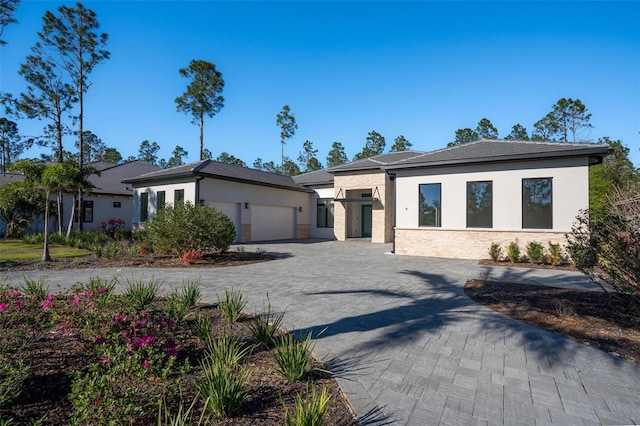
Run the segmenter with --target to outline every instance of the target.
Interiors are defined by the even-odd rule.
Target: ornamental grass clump
[[[206,342],[208,338],[212,335],[213,331],[213,324],[210,315],[198,315],[195,320],[192,326],[193,333],[198,337],[201,341]]]
[[[208,412],[214,417],[219,418],[227,416],[239,410],[246,400],[248,395],[245,384],[250,374],[249,370],[246,366],[230,365],[218,361],[214,358],[208,355],[200,364],[203,375],[197,386],[198,393],[206,402],[205,406]]]
[[[292,415],[285,406],[285,426],[322,426],[326,424],[326,418],[328,410],[328,404],[330,400],[329,394],[327,388],[323,388],[321,392],[317,393],[316,388],[311,384],[307,382],[306,393],[306,397],[300,393],[297,393],[295,399],[295,410]]]
[[[266,308],[262,313],[256,314],[250,324],[250,326],[253,336],[263,344],[266,348],[270,348],[274,346],[276,337],[280,330],[284,319],[285,311],[278,314],[272,311],[270,303],[269,302]]]
[[[45,283],[44,279],[41,278],[36,280],[26,276],[23,279],[23,283],[20,287],[25,296],[33,297],[39,300],[43,300],[47,295],[49,291],[49,287]]]
[[[159,294],[160,288],[160,281],[153,279],[149,281],[139,280],[128,280],[124,295],[126,300],[134,307],[138,309],[144,309],[154,302]]]
[[[224,314],[230,323],[235,323],[240,318],[242,311],[246,305],[247,301],[239,290],[234,289],[230,290],[225,288],[223,298],[218,297],[218,305],[220,309]]]
[[[501,245],[495,242],[492,242],[492,243],[489,250],[489,254],[492,261],[497,262],[501,260],[502,256],[502,250]]]
[[[329,373],[326,369],[322,368],[321,364],[314,359],[312,352],[313,348],[312,341],[312,333],[309,331],[304,338],[299,341],[290,333],[283,334],[277,338],[275,347],[274,356],[278,365],[277,371],[291,381],[297,381],[302,379],[309,373],[313,371],[319,371]]]

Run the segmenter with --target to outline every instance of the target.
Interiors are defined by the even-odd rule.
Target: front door
[[[368,204],[369,205],[361,205],[361,236],[364,237],[371,237],[372,227],[372,205]]]

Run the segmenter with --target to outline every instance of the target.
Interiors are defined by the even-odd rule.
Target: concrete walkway
[[[122,284],[128,279],[153,278],[162,279],[166,286],[179,286],[184,280],[199,279],[207,301],[214,302],[223,288],[239,288],[249,300],[248,312],[260,311],[267,296],[275,309],[286,311],[285,324],[289,330],[325,330],[316,340],[315,353],[331,363],[340,384],[364,424],[432,425],[493,424],[640,424],[640,366],[562,337],[513,320],[476,304],[464,295],[463,284],[469,278],[488,278],[546,285],[594,288],[580,273],[543,270],[478,266],[476,261],[455,260],[389,255],[390,246],[355,241],[331,242],[285,243],[242,246],[248,251],[259,249],[280,255],[280,260],[231,268],[116,269],[62,271],[33,271],[30,277],[44,278],[52,290],[63,289],[77,281],[86,281],[90,276],[117,277]],[[3,273],[0,278],[18,284],[22,279],[22,273]]]

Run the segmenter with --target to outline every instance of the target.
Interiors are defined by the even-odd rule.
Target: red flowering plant
[[[121,219],[112,218],[107,221],[101,221],[101,229],[108,235],[113,238],[115,234],[119,229],[123,229],[125,222]]]
[[[196,262],[197,261],[202,259],[202,253],[198,251],[188,251],[183,254],[181,258],[185,263],[189,263],[191,264]]]

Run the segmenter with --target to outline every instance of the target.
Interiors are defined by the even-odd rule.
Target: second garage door
[[[296,230],[296,213],[294,208],[290,207],[271,206],[259,205],[253,205],[251,208],[251,241],[258,241],[276,240],[287,239],[294,239]]]
[[[212,202],[209,205],[219,210],[231,219],[235,227],[235,231],[236,235],[234,241],[235,242],[240,242],[241,226],[241,212],[240,214],[241,205],[238,203]]]

